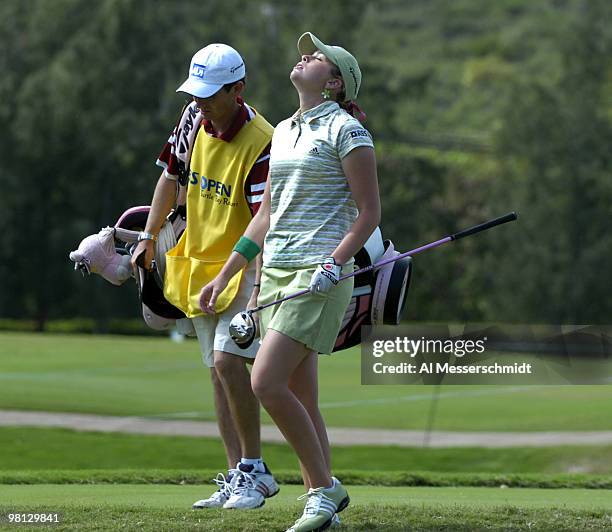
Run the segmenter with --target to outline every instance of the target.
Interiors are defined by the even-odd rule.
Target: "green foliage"
[[[524,238],[514,244],[517,254],[523,258],[521,277],[508,301],[506,314],[511,307],[529,320],[577,323],[597,322],[609,313],[610,298],[597,296],[612,279],[609,268],[601,268],[612,247],[612,237],[608,232],[612,189],[608,175],[612,159],[609,148],[612,141],[612,125],[605,113],[610,94],[606,74],[611,71],[612,35],[602,23],[612,12],[608,2],[588,2],[572,25],[569,35],[561,47],[562,69],[560,78],[551,80],[524,80],[512,86],[513,104],[503,109],[504,126],[497,135],[497,145],[507,154],[503,166],[504,182],[497,185],[497,192],[512,198],[522,211],[529,213],[530,219],[524,226]],[[508,274],[508,264],[502,264],[499,271],[501,280]],[[495,293],[490,302],[491,306],[500,305],[499,297]],[[510,244],[505,237],[497,246],[497,251]]]
[[[161,2],[138,0],[5,0],[0,6],[0,68],[0,139],[6,154],[1,173],[0,230],[4,236],[0,317],[35,320],[41,330],[49,320],[79,316],[95,320],[97,330],[108,330],[111,318],[136,318],[140,314],[133,286],[116,288],[94,277],[83,280],[72,271],[66,254],[84,237],[110,224],[128,207],[149,202],[158,173],[154,161],[185,99],[174,91],[185,75],[192,52],[210,42],[227,42],[242,51],[248,70],[246,98],[274,124],[294,112],[298,100],[287,76],[297,57],[296,38],[309,29],[325,40],[345,46],[358,57],[365,77],[359,100],[376,141],[385,233],[401,251],[514,209],[520,211],[519,223],[418,258],[407,319],[605,323],[612,309],[612,301],[599,290],[610,281],[611,240],[608,230],[612,189],[608,179],[612,88],[610,6],[605,0],[497,0],[336,1],[226,0]]]

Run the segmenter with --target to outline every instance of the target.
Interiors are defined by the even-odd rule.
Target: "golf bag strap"
[[[120,240],[126,243],[132,243],[137,242],[140,231],[134,231],[125,229],[118,227],[114,227],[115,233],[115,237]]]

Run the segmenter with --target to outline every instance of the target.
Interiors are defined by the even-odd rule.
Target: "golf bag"
[[[149,205],[127,209],[119,218],[113,227],[103,228],[99,233],[86,237],[80,244],[78,249],[70,253],[69,257],[75,264],[75,268],[86,274],[97,273],[113,284],[120,285],[132,276],[130,258],[137,242],[139,232],[144,230],[150,209]],[[166,300],[163,294],[163,281],[165,270],[165,252],[175,246],[186,226],[186,210],[184,205],[180,205],[170,213],[160,231],[155,247],[155,257],[150,271],[139,265],[134,273],[141,303],[144,321],[151,328],[157,330],[168,330],[180,320],[185,317],[184,313]],[[183,330],[184,334],[191,334],[191,330]]]
[[[410,256],[376,269],[355,276],[353,294],[345,315],[333,351],[345,350],[362,342],[361,327],[365,325],[395,325],[399,324],[405,307],[412,270],[412,262]],[[394,248],[393,243],[388,240],[383,241],[380,229],[377,228],[360,251],[355,255],[355,266],[359,269],[364,268],[376,263],[400,255]]]
[[[165,253],[176,245],[186,226],[186,210],[184,205],[180,205],[170,213],[160,231],[155,247],[155,258],[150,271],[139,265],[135,272],[135,276],[141,302],[144,321],[151,328],[157,330],[165,330],[175,326],[177,320],[185,318],[185,314],[165,299],[163,292],[163,282],[166,262]],[[150,209],[149,205],[129,208],[123,213],[115,224],[117,238],[129,243],[134,233],[144,230]],[[127,235],[125,231],[131,232]]]

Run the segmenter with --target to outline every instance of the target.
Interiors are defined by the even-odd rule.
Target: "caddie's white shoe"
[[[236,478],[237,470],[232,469],[228,471],[228,475],[226,478],[222,473],[218,473],[217,477],[213,481],[218,485],[219,489],[212,494],[209,498],[196,501],[192,506],[193,509],[220,508],[226,503],[231,496],[232,492],[232,482]]]
[[[239,463],[237,467],[237,475],[232,484],[232,494],[222,507],[226,509],[252,509],[262,507],[265,503],[265,499],[272,497],[279,492],[279,488],[272,474],[264,463],[265,471],[263,472],[254,471],[253,466]]]

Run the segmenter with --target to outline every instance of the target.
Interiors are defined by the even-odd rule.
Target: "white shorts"
[[[197,316],[191,319],[198,339],[204,364],[210,368],[214,367],[214,351],[220,351],[242,356],[248,359],[254,359],[260,344],[256,340],[246,349],[239,348],[229,335],[229,326],[232,319],[237,313],[245,310],[252,293],[256,270],[254,260],[243,273],[237,296],[227,309],[221,314]]]

